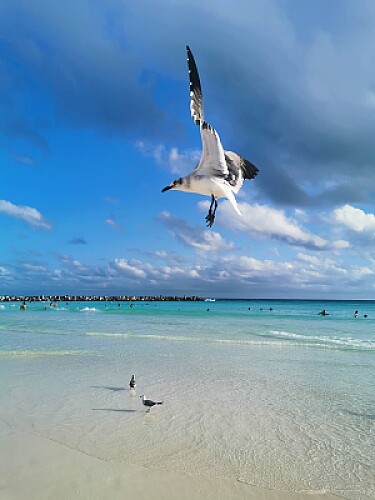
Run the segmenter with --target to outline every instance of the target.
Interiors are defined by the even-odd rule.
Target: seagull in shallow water
[[[192,172],[185,176],[172,181],[171,184],[162,189],[162,193],[171,189],[211,196],[211,204],[206,218],[207,226],[211,227],[214,223],[216,211],[218,206],[217,199],[224,197],[228,199],[237,213],[241,215],[235,197],[241,188],[245,179],[252,179],[258,174],[258,168],[246,159],[231,151],[224,150],[217,132],[204,118],[202,94],[199,76],[193,54],[187,45],[187,56],[190,84],[190,105],[191,115],[195,123],[199,125],[203,149],[200,162]]]
[[[145,395],[140,396],[140,397],[144,406],[148,407],[148,411],[149,410],[154,406],[157,405],[160,405],[164,403],[163,401],[156,402],[149,399],[147,399]]]
[[[135,375],[133,374],[131,378],[130,383],[129,382],[130,389],[135,389],[136,385]]]

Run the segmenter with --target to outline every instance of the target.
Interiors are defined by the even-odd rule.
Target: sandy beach
[[[183,474],[170,471],[160,471],[143,467],[115,463],[82,453],[63,444],[28,431],[18,431],[1,424],[1,444],[0,465],[1,477],[0,490],[1,498],[9,500],[38,499],[108,499],[147,500],[151,498],[169,500],[201,500],[205,499],[236,500],[294,500],[311,498],[311,495],[301,493],[273,491],[241,483],[237,481],[219,477],[210,478]],[[338,497],[327,494],[313,494],[315,500],[330,500]]]

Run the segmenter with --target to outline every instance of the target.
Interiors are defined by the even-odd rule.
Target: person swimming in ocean
[[[324,309],[322,311],[317,314],[319,315],[326,316],[330,314]]]

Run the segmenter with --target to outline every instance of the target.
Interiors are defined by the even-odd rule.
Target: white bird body
[[[163,401],[155,401],[148,399],[147,399],[145,395],[140,396],[140,397],[142,400],[143,405],[148,407],[149,409],[154,406],[157,405],[162,405],[163,403]]]
[[[219,135],[215,129],[204,120],[203,104],[201,88],[198,72],[193,55],[187,46],[188,65],[190,82],[190,105],[191,115],[195,123],[199,125],[202,143],[202,155],[199,163],[193,171],[184,177],[174,180],[170,185],[165,187],[162,192],[172,189],[206,195],[211,197],[211,205],[206,220],[211,228],[214,222],[218,198],[227,198],[240,216],[241,214],[236,201],[235,196],[240,190],[245,179],[252,179],[258,174],[258,168],[243,157],[231,151],[225,151],[221,143]],[[215,209],[211,210],[215,203]]]
[[[193,193],[204,195],[214,196],[215,200],[222,198],[227,198],[231,203],[238,214],[242,215],[239,209],[235,198],[232,191],[224,179],[216,178],[203,175],[194,175],[190,174],[183,178],[183,183],[179,186],[173,189]]]

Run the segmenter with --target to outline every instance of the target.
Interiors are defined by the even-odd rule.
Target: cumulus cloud
[[[184,220],[174,216],[165,210],[159,217],[163,224],[168,228],[175,238],[187,246],[196,250],[207,252],[225,252],[234,248],[234,243],[225,241],[225,240],[217,231],[202,229],[201,227],[193,226],[188,222]]]
[[[80,268],[84,265],[78,260],[73,258],[71,255],[67,254],[57,254],[57,257],[61,264],[67,267],[73,268],[78,269],[76,268]]]
[[[336,222],[358,233],[369,232],[374,233],[375,229],[375,215],[371,213],[367,213],[362,210],[347,204],[333,211],[334,217]]]
[[[345,240],[334,240],[332,244],[333,248],[337,249],[337,250],[349,248],[351,245],[349,241]]]
[[[50,229],[51,225],[46,221],[40,212],[36,209],[28,206],[16,205],[8,201],[4,200],[0,200],[0,212],[12,217],[24,220],[24,221],[33,226],[42,228],[46,229]]]
[[[128,261],[125,259],[115,259],[114,263],[116,268],[120,270],[130,278],[137,279],[146,277],[146,271],[140,267],[141,263],[136,260]]]
[[[240,203],[239,206],[242,216],[235,214],[228,200],[220,203],[219,211],[221,215],[217,219],[221,225],[231,229],[236,229],[255,237],[277,240],[293,245],[307,248],[320,250],[325,249],[329,246],[329,242],[317,235],[312,234],[305,230],[298,224],[296,220],[286,216],[284,211],[280,210],[264,205],[251,205],[247,203]],[[208,202],[200,202],[198,207],[205,210],[208,206]]]
[[[128,279],[144,283],[143,284],[156,286],[160,285],[162,282],[170,284],[174,278],[182,280],[185,279],[189,280],[199,278],[199,267],[188,265],[184,266],[171,263],[167,265],[156,266],[147,262],[134,259],[126,259],[120,258],[115,260],[111,267],[113,269],[119,272],[120,276],[126,277]]]
[[[13,284],[21,283],[23,293],[41,293],[33,288],[37,279],[38,286],[42,283],[44,289],[56,291],[77,290],[77,293],[136,294],[164,294],[212,296],[213,286],[217,297],[248,297],[254,293],[258,296],[275,297],[275,287],[282,292],[284,297],[319,297],[335,295],[337,297],[352,297],[353,291],[357,291],[356,296],[365,298],[370,291],[374,289],[371,279],[375,273],[375,263],[370,261],[366,264],[348,263],[333,255],[322,258],[307,252],[300,252],[294,257],[284,259],[279,256],[274,259],[263,259],[242,253],[238,255],[211,254],[209,260],[194,257],[179,264],[173,261],[167,262],[167,252],[162,256],[166,259],[162,264],[140,259],[130,259],[125,256],[117,258],[101,265],[93,265],[79,261],[69,254],[57,255],[58,265],[37,261],[25,261],[14,267],[8,265],[5,276],[0,268],[0,274],[5,280],[7,275],[11,277]]]

